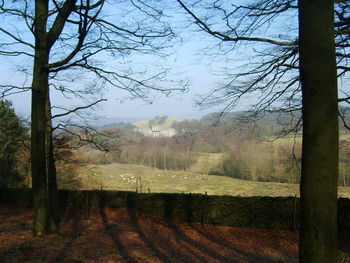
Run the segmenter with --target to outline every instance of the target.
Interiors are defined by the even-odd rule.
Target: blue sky
[[[211,74],[211,69],[208,65],[207,61],[201,59],[201,49],[207,45],[211,40],[202,34],[193,35],[194,31],[194,27],[180,32],[182,39],[182,43],[174,46],[174,49],[167,50],[173,53],[164,61],[172,70],[167,78],[174,80],[188,79],[190,82],[189,91],[185,93],[167,97],[156,93],[152,93],[152,104],[139,100],[125,100],[124,98],[129,96],[126,92],[112,88],[107,88],[103,95],[103,97],[109,100],[98,105],[94,114],[100,118],[105,117],[111,118],[126,117],[142,117],[146,118],[153,117],[160,114],[165,114],[171,117],[184,118],[200,118],[203,114],[214,111],[219,109],[213,109],[203,110],[194,105],[194,99],[196,95],[206,93],[213,88],[218,80],[218,77]],[[31,81],[30,76],[26,76],[19,71],[19,68],[27,68],[30,73],[32,60],[25,57],[6,58],[8,57],[0,57],[0,62],[3,66],[0,74],[0,78],[4,81],[0,84],[9,84],[30,86]],[[16,94],[8,97],[12,101],[17,113],[25,117],[30,116],[30,92],[20,94]],[[55,92],[51,94],[52,105],[71,107],[77,106],[83,103],[76,99],[66,100],[60,93]],[[135,63],[147,65],[149,58],[138,55],[125,58]],[[13,30],[25,31],[25,27],[13,19],[11,26]],[[172,19],[177,22],[180,19],[186,19],[173,12]],[[32,36],[28,33],[25,38],[32,42]],[[6,22],[3,17],[0,22]],[[4,36],[0,35],[0,40]]]
[[[259,64],[262,58],[258,52],[269,50],[258,44],[240,44],[238,49],[232,50],[232,44],[228,42],[223,43],[220,53],[218,47],[219,41],[203,32],[199,32],[198,27],[188,22],[188,18],[179,7],[171,10],[167,4],[165,16],[174,24],[180,40],[167,50],[171,54],[165,59],[157,59],[147,55],[140,55],[128,56],[122,59],[111,59],[107,57],[100,58],[109,66],[118,68],[129,61],[135,66],[140,67],[145,66],[151,68],[151,64],[163,64],[172,70],[166,79],[174,81],[188,79],[191,84],[188,92],[168,97],[155,93],[151,93],[152,105],[139,99],[129,100],[127,92],[107,86],[102,97],[109,100],[102,103],[92,111],[87,111],[84,117],[92,117],[100,120],[106,118],[151,118],[160,114],[164,114],[170,117],[191,119],[200,117],[207,113],[221,111],[225,105],[208,108],[204,110],[195,105],[194,99],[199,95],[203,95],[218,87],[230,78],[229,73],[239,73],[243,66],[245,70],[255,63]],[[0,74],[0,84],[11,84],[21,86],[31,86],[31,76],[22,72],[26,68],[30,74],[32,59],[24,57],[8,57],[0,56],[1,69]],[[273,26],[267,25],[257,30],[256,34],[276,39],[293,38],[297,37],[297,18],[296,13],[292,16],[287,14],[279,18]],[[24,117],[30,117],[30,92],[9,96],[8,99],[12,100],[17,113]],[[8,20],[0,14],[0,27],[4,27],[23,36],[29,42],[33,43],[33,36],[25,32],[25,27],[16,19]],[[86,105],[86,103],[71,96],[68,100],[58,92],[51,93],[52,105],[69,109],[79,106]],[[131,6],[125,5],[120,9],[119,4],[117,8],[107,8],[106,17],[111,20],[121,18],[122,23],[128,24],[132,18],[114,13],[128,10]],[[258,102],[260,96],[264,98],[264,94],[249,94],[232,110],[244,110]],[[94,80],[78,75],[75,82],[65,84],[75,89],[90,85]],[[226,26],[219,17],[214,16],[213,28],[220,30]],[[339,84],[340,89],[348,90],[349,78],[344,78]],[[173,82],[163,81],[164,86],[172,87]],[[3,43],[4,34],[0,32],[0,43]],[[100,98],[101,94],[94,94],[96,99]],[[161,5],[162,1],[151,1]],[[58,52],[55,59],[62,55]],[[222,2],[230,6],[230,2]],[[240,85],[240,78],[236,85]],[[207,52],[212,56],[206,56]],[[54,113],[60,111],[54,109]]]
[[[155,93],[151,94],[153,103],[149,104],[140,100],[125,100],[127,93],[111,87],[104,91],[103,96],[109,101],[101,103],[94,113],[98,118],[109,117],[107,118],[136,117],[149,118],[161,114],[165,114],[171,117],[186,118],[199,118],[206,113],[222,110],[220,106],[203,110],[194,105],[194,98],[199,94],[205,94],[214,88],[218,87],[219,83],[224,81],[225,74],[217,75],[216,73],[226,66],[222,55],[205,57],[204,48],[214,47],[208,50],[212,55],[216,53],[218,41],[202,32],[198,32],[198,26],[186,27],[189,23],[185,14],[174,9],[166,14],[174,25],[182,25],[176,29],[182,40],[175,44],[173,48],[168,50],[171,54],[164,60],[159,60],[142,55],[131,56],[118,60],[108,60],[108,58],[101,58],[107,61],[108,65],[117,67],[127,61],[131,61],[136,65],[142,67],[142,65],[149,66],[151,62],[156,63],[164,63],[172,70],[167,78],[174,80],[188,79],[191,83],[188,93],[167,97]],[[31,60],[23,58],[14,62],[9,58],[0,57],[0,63],[4,66],[0,74],[0,78],[5,82],[21,85],[25,82],[25,74],[18,73],[18,67],[26,67],[31,71]],[[229,70],[249,62],[253,53],[252,48],[242,45],[240,49],[232,51],[230,44],[226,42],[225,45],[229,51]],[[30,116],[30,92],[22,94],[17,94],[9,97],[13,102],[17,112],[23,116]],[[52,104],[61,107],[72,108],[85,104],[77,99],[67,99],[58,92],[53,92],[51,96]],[[120,18],[127,24],[130,18],[112,13],[128,10],[129,6],[125,5],[123,10],[107,8],[107,17],[111,19]],[[82,76],[74,82],[66,84],[76,88],[80,86],[89,85],[93,80]],[[253,96],[246,97],[236,109],[241,110],[258,100]],[[24,32],[24,27],[16,20],[12,20],[12,29]],[[8,22],[0,16],[0,23]],[[30,85],[30,75],[25,85]],[[26,37],[32,40],[32,36],[26,34]],[[273,34],[274,30],[269,30],[268,34]],[[287,24],[294,23],[291,19]],[[169,81],[165,86],[172,85]],[[100,95],[96,94],[96,100]],[[170,10],[167,5],[166,11]],[[88,115],[92,115],[91,110]],[[0,42],[2,36],[0,33]],[[60,56],[59,52],[56,56]]]
[[[127,100],[122,100],[129,95],[125,92],[110,87],[104,94],[104,98],[109,100],[101,103],[95,110],[96,115],[102,117],[114,118],[125,117],[140,117],[149,118],[161,114],[165,114],[170,117],[183,118],[199,118],[204,114],[217,110],[219,108],[213,108],[205,110],[195,105],[194,99],[197,95],[209,92],[216,84],[218,80],[217,76],[211,74],[211,70],[205,61],[201,61],[197,53],[199,50],[197,40],[191,40],[178,50],[175,54],[168,58],[171,61],[176,59],[174,65],[174,69],[178,68],[183,71],[181,75],[175,76],[179,79],[188,79],[191,83],[187,92],[183,93],[179,93],[166,97],[165,95],[154,93],[154,98],[150,104],[139,99]],[[30,92],[16,94],[9,97],[18,113],[22,116],[28,116],[30,112]],[[8,64],[8,69],[0,72],[1,79],[11,79],[12,82],[19,84],[25,81],[22,74],[17,73],[15,65]],[[51,97],[54,105],[67,106],[65,107],[79,105],[79,101],[75,99],[71,100],[66,100],[57,93]],[[142,59],[138,58],[141,64]]]

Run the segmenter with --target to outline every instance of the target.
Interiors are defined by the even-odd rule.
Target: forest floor
[[[261,262],[298,262],[298,233],[289,231],[255,229],[209,225],[197,223],[184,223],[177,221],[170,221],[160,217],[147,215],[124,209],[99,208],[94,211],[87,212],[71,208],[64,211],[60,228],[61,235],[34,237],[31,233],[31,228],[33,217],[33,210],[29,207],[0,204],[0,262],[125,262],[177,262],[182,263],[191,262],[242,262],[246,263]],[[339,250],[350,253],[350,236],[344,233],[339,235]],[[345,254],[341,252],[339,262],[350,262],[349,258],[345,259]]]

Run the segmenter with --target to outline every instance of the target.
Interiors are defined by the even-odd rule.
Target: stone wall
[[[211,196],[199,194],[177,194],[155,193],[150,194],[118,191],[80,191],[60,190],[59,194],[61,207],[72,206],[80,207],[92,210],[98,207],[128,208],[144,213],[161,216],[170,219],[176,219],[187,222],[199,222],[217,225],[272,229],[285,229],[294,230],[299,227],[299,198],[289,197],[246,197],[224,196]],[[0,188],[0,202],[5,203],[25,204],[30,205],[32,201],[31,189],[12,189]],[[340,231],[350,231],[350,199],[343,198],[338,199],[339,212],[338,217]]]

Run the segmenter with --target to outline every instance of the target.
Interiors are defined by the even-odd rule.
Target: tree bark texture
[[[46,157],[47,169],[48,185],[48,189],[49,203],[52,216],[57,225],[60,220],[59,215],[59,206],[57,186],[57,177],[54,153],[53,137],[52,122],[51,106],[50,99],[49,90],[47,91],[46,108],[46,119],[47,123],[46,130]]]
[[[35,53],[33,73],[32,92],[32,113],[31,120],[32,124],[31,139],[31,158],[32,180],[33,200],[34,204],[35,214],[33,229],[33,234],[36,235],[56,233],[57,229],[52,217],[49,205],[49,200],[47,184],[46,157],[45,143],[46,131],[46,103],[48,88],[48,79],[49,73],[47,68],[49,56],[49,49],[47,43],[47,36],[46,29],[48,10],[48,0],[35,0],[35,7]]]
[[[335,52],[334,35],[333,0],[299,0],[299,37],[300,59],[300,73],[302,89],[303,105],[302,113],[303,117],[302,169],[300,190],[301,194],[301,218],[300,241],[300,262],[316,263],[328,263],[337,262],[337,199],[338,177],[338,142],[339,138],[338,123],[337,78]]]

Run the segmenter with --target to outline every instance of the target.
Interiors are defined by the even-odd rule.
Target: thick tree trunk
[[[46,118],[47,122],[46,131],[46,158],[47,166],[48,186],[49,204],[52,216],[55,222],[57,223],[60,221],[59,214],[58,189],[57,191],[57,177],[54,153],[52,124],[51,104],[50,102],[49,89],[47,93],[46,108]]]
[[[316,263],[328,263],[337,262],[337,197],[338,175],[338,129],[337,80],[334,40],[333,0],[299,0],[299,23],[300,71],[303,100],[303,127],[302,172],[300,189],[301,193],[301,218],[300,241],[300,262]]]
[[[33,197],[35,212],[35,216],[33,230],[33,234],[42,234],[55,233],[57,232],[57,228],[52,219],[49,207],[49,200],[47,184],[46,159],[45,143],[46,121],[45,110],[47,86],[47,73],[42,72],[42,67],[39,66],[40,63],[35,63],[32,90],[32,110],[31,151],[32,173],[32,181]],[[41,51],[35,53],[39,56],[44,54],[39,55]],[[41,70],[36,69],[41,67]]]
[[[46,22],[48,11],[48,1],[44,0],[35,0],[35,15],[36,19],[35,24],[35,54],[33,74],[32,93],[32,105],[31,128],[31,158],[32,180],[33,200],[34,204],[35,214],[33,229],[33,234],[35,235],[57,233],[57,228],[52,218],[49,206],[49,202],[47,184],[46,157],[45,143],[46,129],[46,103],[48,88],[48,71],[46,67],[48,63],[49,51],[47,44]]]

